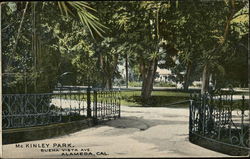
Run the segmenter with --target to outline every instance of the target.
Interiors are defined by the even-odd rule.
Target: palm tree
[[[102,37],[102,33],[104,33],[104,30],[102,29],[106,28],[107,29],[104,25],[100,23],[98,18],[89,12],[89,10],[95,11],[96,13],[96,10],[89,6],[88,2],[78,1],[80,2],[64,1],[59,1],[61,2],[57,2],[57,6],[60,10],[61,14],[66,16],[67,17],[71,15],[72,16],[77,16],[83,25],[87,26],[88,29],[92,37],[94,38],[93,31],[95,31],[98,35]],[[23,12],[20,24],[18,30],[18,32],[16,37],[15,44],[13,48],[13,53],[17,52],[16,51],[16,48],[22,27],[24,18],[26,14],[28,7],[29,4],[32,3],[38,3],[36,2],[26,2]],[[43,2],[43,7],[45,3],[49,3],[47,2]],[[33,8],[36,5],[32,5]],[[5,3],[1,3],[1,5],[3,4]]]
[[[61,11],[58,13],[66,17],[70,17],[69,16],[78,18],[82,24],[86,26],[90,33],[93,39],[94,37],[93,33],[95,32],[98,35],[102,37],[102,33],[104,33],[104,28],[107,28],[98,21],[100,20],[89,11],[96,12],[96,10],[89,6],[88,2],[73,2],[69,1],[69,2],[65,1],[55,2],[41,2],[39,6],[36,4],[39,2],[30,2],[26,1],[28,2],[22,2],[16,3],[16,5],[20,5],[19,8],[23,8],[19,26],[18,27],[17,34],[15,37],[15,42],[12,50],[13,56],[16,54],[16,50],[18,45],[19,38],[21,37],[21,31],[23,27],[25,17],[27,17],[27,15],[31,10],[32,16],[32,51],[35,55],[34,59],[35,63],[35,72],[37,72],[36,69],[36,61],[37,63],[36,56],[37,48],[36,44],[38,39],[37,39],[35,31],[36,26],[35,23],[36,19],[35,17],[36,7],[41,7],[43,8],[47,6],[50,7],[59,8],[57,9]],[[13,61],[9,60],[6,66],[11,66]],[[1,2],[0,5],[5,5],[8,3],[6,2]],[[50,5],[46,5],[46,3],[48,4]],[[36,79],[35,82],[36,84]]]
[[[98,18],[89,12],[87,9],[91,10],[96,12],[96,10],[91,7],[90,7],[88,3],[83,1],[74,1],[76,2],[68,1],[61,1],[56,3],[58,3],[58,6],[62,14],[64,14],[68,17],[70,13],[73,17],[74,15],[74,14],[72,10],[76,11],[76,13],[81,22],[85,25],[86,25],[90,32],[93,38],[93,33],[92,29],[100,36],[102,36],[101,32],[104,32],[103,28],[108,28],[106,27],[100,23]],[[70,9],[71,8],[73,9]]]

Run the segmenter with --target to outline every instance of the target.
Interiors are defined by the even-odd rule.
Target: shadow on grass
[[[123,99],[124,101],[130,103],[129,106],[132,106],[132,108],[134,103],[134,107],[139,107],[137,106],[144,107],[166,107],[179,108],[183,108],[188,107],[189,104],[188,103],[189,97],[181,96],[152,96],[146,100],[142,98],[140,97],[142,96],[130,96]]]

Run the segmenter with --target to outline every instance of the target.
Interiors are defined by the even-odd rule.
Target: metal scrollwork
[[[87,117],[87,111],[90,112],[92,117],[100,119],[115,118],[120,116],[120,92],[116,90],[95,90],[90,93],[91,98],[87,98],[87,94],[85,90],[80,90],[78,91],[71,91],[71,90],[63,92],[35,94],[3,94],[2,99],[2,104],[3,108],[2,115],[2,125],[3,129],[27,127],[45,125],[61,122],[65,122],[83,119]],[[87,109],[87,102],[93,107],[89,110]]]
[[[229,144],[236,145],[242,147],[249,148],[249,109],[246,100],[244,96],[240,99],[233,100],[234,91],[231,87],[228,92],[223,94],[223,90],[216,90],[210,94],[198,95],[191,95],[190,110],[190,133],[198,134],[210,138],[224,142]]]
[[[93,109],[94,118],[98,119],[99,120],[106,119],[115,118],[120,116],[120,91],[116,90],[95,90],[94,93],[94,100]]]

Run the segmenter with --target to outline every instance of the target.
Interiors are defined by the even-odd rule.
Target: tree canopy
[[[59,2],[7,2],[1,3],[2,11],[2,51],[3,83],[4,93],[51,92],[59,81],[66,85],[91,85],[104,88],[113,88],[114,78],[121,78],[121,74],[118,70],[119,63],[125,63],[126,69],[130,68],[136,70],[142,82],[142,98],[149,99],[158,67],[172,70],[172,78],[183,84],[186,91],[193,81],[202,79],[202,92],[208,91],[209,82],[214,83],[215,87],[225,87],[229,84],[243,87],[247,85],[247,61],[249,26],[249,1],[239,0],[211,1],[177,1],[103,1],[75,2],[71,1]],[[66,72],[71,72],[70,77],[65,76],[63,81],[61,75]]]

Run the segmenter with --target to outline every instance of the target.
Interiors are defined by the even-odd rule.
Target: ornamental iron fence
[[[94,90],[94,94],[93,113],[93,117],[98,120],[100,120],[120,117],[120,96],[120,91],[112,90],[113,91],[107,90]]]
[[[28,94],[2,94],[2,105],[3,109],[2,114],[2,125],[3,129],[16,128],[30,127],[35,126],[47,125],[55,123],[68,122],[78,120],[83,120],[89,118],[93,119],[95,121],[113,118],[120,117],[120,90],[104,90],[87,88],[79,88],[73,87],[71,88],[58,88],[52,93]]]
[[[214,93],[201,95],[202,94],[196,95],[198,94],[191,95],[190,106],[189,132],[190,135],[197,135],[214,140],[218,141],[218,142],[232,145],[244,148],[249,148],[249,100],[246,100],[244,95],[237,99],[233,99],[234,95],[232,90],[229,94],[224,94],[221,92]]]

